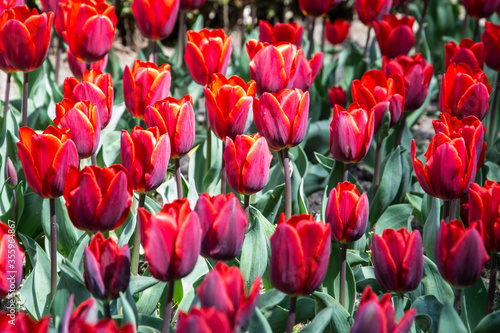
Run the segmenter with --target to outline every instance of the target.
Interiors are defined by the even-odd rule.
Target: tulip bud
[[[7,185],[13,188],[17,186],[18,182],[17,172],[15,167],[10,157],[7,157],[6,161],[5,170],[5,179],[7,183]]]
[[[252,285],[248,297],[245,288],[245,284],[239,268],[235,266],[229,267],[223,262],[218,262],[212,271],[210,271],[197,289],[197,294],[202,307],[205,308],[214,308],[219,311],[224,312],[228,317],[232,328],[236,332],[243,328],[252,316],[258,301],[260,288],[261,278],[257,277]]]
[[[282,42],[291,43],[297,46],[301,48],[303,36],[303,27],[296,22],[286,23],[276,23],[273,27],[269,22],[265,20],[259,20],[259,42],[264,43],[268,43],[274,45],[276,45]]]
[[[265,137],[271,149],[279,150],[296,146],[304,139],[306,133],[309,110],[309,93],[296,89],[291,90],[283,90],[279,93],[264,93],[260,100],[255,99],[253,106],[253,113],[255,124],[260,135]]]
[[[435,261],[440,273],[444,279],[456,288],[464,288],[474,285],[479,278],[489,257],[486,252],[483,240],[484,227],[482,221],[472,222],[466,230],[460,220],[454,220],[446,224],[443,219],[436,238],[435,251]]]
[[[462,2],[468,15],[476,19],[485,18],[490,16],[496,11],[500,4],[500,0],[486,0],[488,1],[480,0],[463,0]]]
[[[376,36],[382,55],[386,56],[389,58],[394,58],[400,55],[406,55],[413,46],[415,38],[413,31],[413,25],[416,18],[409,16],[403,16],[399,18],[394,14],[387,14],[382,21],[374,21],[373,26],[375,30]]]
[[[0,221],[0,257],[3,261],[0,267],[0,299],[6,298],[9,294],[14,292],[19,286],[23,278],[23,263],[25,255],[22,249],[19,245],[15,237],[15,230],[8,225]],[[13,223],[12,221],[8,223]]]
[[[180,279],[190,273],[196,264],[200,251],[202,231],[197,213],[191,210],[187,199],[173,201],[173,203],[165,204],[160,212],[154,215],[140,207],[138,211],[142,242],[144,249],[145,256],[149,264],[149,269],[153,277],[164,282]]]
[[[347,104],[347,94],[345,90],[340,86],[332,86],[332,87],[328,89],[328,96],[331,107],[335,107],[337,105],[342,106],[340,107],[345,108]]]
[[[133,0],[131,8],[132,12],[135,18],[136,23],[139,30],[144,37],[153,41],[157,41],[162,40],[170,36],[175,25],[179,9],[181,2],[186,2],[186,0],[138,0]]]
[[[325,224],[320,221],[315,221],[312,215],[302,214],[304,215],[293,216],[286,222],[284,213],[279,217],[278,225],[275,232],[270,239],[271,251],[270,266],[270,277],[272,285],[277,289],[292,296],[300,296],[310,294],[319,287],[324,279],[326,274],[330,252],[331,238],[330,224]]]
[[[500,71],[500,59],[497,55],[500,49],[500,25],[495,24],[488,21],[485,24],[485,29],[483,33],[481,38],[485,48],[486,56],[485,60],[488,67],[492,68],[496,71]]]
[[[14,314],[10,312],[6,312],[2,311],[0,314],[0,327],[2,327],[2,333],[29,333],[33,332],[40,333],[45,333],[49,332],[51,318],[50,316],[46,316],[40,319],[39,321],[33,320],[29,314],[24,312],[18,312]],[[15,324],[12,324],[12,315],[15,315]]]
[[[328,18],[326,24],[326,38],[331,44],[336,45],[341,44],[347,39],[350,29],[349,22],[341,18],[337,18],[332,24]]]
[[[72,53],[70,48],[68,48],[67,51],[68,60],[68,64],[72,74],[76,79],[81,81],[85,71],[86,71],[86,63],[81,61],[77,59],[73,53]],[[104,58],[98,61],[91,64],[91,70],[97,70],[102,72],[105,71],[108,61],[108,54]]]
[[[356,186],[347,181],[342,183],[338,183],[337,187],[332,189],[328,197],[325,215],[325,222],[330,224],[332,239],[338,242],[345,243],[353,242],[361,238],[366,231],[369,213],[369,203],[368,198],[365,193],[360,194]]]
[[[380,21],[385,15],[389,14],[391,8],[393,4],[393,0],[355,0],[355,8],[358,14],[359,19],[366,25],[370,27],[374,21]]]
[[[485,181],[483,188],[476,183],[472,183],[469,190],[469,203],[468,220],[471,221],[482,220],[484,224],[484,243],[489,253],[493,253],[500,252],[500,185],[493,181]]]
[[[483,69],[486,56],[486,51],[483,42],[476,43],[469,39],[463,39],[458,46],[454,41],[451,41],[445,45],[445,67],[448,68],[450,64],[455,63],[455,64],[464,63],[468,65],[472,70],[479,69]]]
[[[192,307],[188,314],[180,312],[176,329],[176,333],[191,333],[195,332],[212,333],[231,333],[233,332],[226,314],[222,311],[218,311],[214,308],[202,308]]]
[[[341,2],[341,0],[299,0],[299,5],[302,12],[304,16],[308,16],[317,17],[323,16],[327,14],[333,6]]]
[[[55,13],[56,12],[58,3],[61,0],[40,0],[41,8],[43,12],[51,12]],[[25,1],[23,0],[16,0],[16,2],[18,2],[22,4]]]
[[[103,232],[115,229],[123,223],[129,214],[132,202],[133,190],[133,183],[126,169],[122,165],[116,164],[108,168],[101,168],[98,166],[86,166],[82,171],[75,167],[70,167],[66,181],[64,192],[65,203],[70,219],[76,228],[90,232],[102,231]]]

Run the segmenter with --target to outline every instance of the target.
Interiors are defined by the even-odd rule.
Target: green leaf
[[[158,304],[166,286],[166,282],[159,282],[150,288],[149,288],[142,292],[136,304],[138,312],[139,313],[147,315],[152,315],[158,307]]]
[[[459,316],[451,304],[452,303],[445,303],[443,310],[440,317],[439,324],[438,333],[468,333],[466,328]]]
[[[340,292],[340,269],[341,263],[340,259],[341,253],[341,249],[338,247],[332,246],[332,250],[330,255],[328,269],[323,283],[323,287],[324,291],[337,300],[339,296]],[[346,299],[346,308],[348,312],[352,314],[354,307],[356,299],[356,285],[353,273],[348,263],[347,262],[346,273],[346,290],[345,295]]]
[[[443,304],[433,295],[426,295],[417,298],[410,307],[417,309],[417,315],[426,315],[430,317],[432,324],[432,332],[438,332],[439,321],[443,308]]]
[[[382,235],[384,229],[391,228],[397,230],[404,227],[411,231],[409,227],[409,219],[413,210],[413,206],[409,204],[398,204],[396,205],[389,206],[376,222],[375,227],[375,233],[381,235]],[[374,206],[370,206],[370,208]]]
[[[248,327],[248,332],[253,333],[271,333],[273,332],[269,323],[259,308],[255,308],[255,311],[253,315],[250,320]]]
[[[424,271],[422,279],[421,286],[423,287],[422,294],[434,295],[442,304],[449,303],[453,303],[454,299],[454,294],[452,289],[448,283],[442,278],[435,263],[428,258],[424,256]]]
[[[129,288],[131,294],[133,295],[137,293],[141,292],[149,288],[154,286],[160,282],[160,281],[154,278],[146,276],[131,276],[128,288]]]
[[[41,212],[44,199],[33,192],[24,193],[24,202],[26,207],[29,207],[29,209],[24,209],[22,214],[19,219],[16,225],[16,231],[19,235],[21,233],[33,239],[37,239],[37,237],[43,233],[42,222],[41,224],[42,216]]]
[[[145,208],[150,212],[154,214],[160,212],[162,208],[158,203],[148,196],[146,196],[145,199]]]
[[[329,157],[323,155],[316,152],[314,152],[314,155],[319,164],[329,173],[330,173],[335,164],[335,160]]]
[[[132,307],[132,305],[129,298],[125,293],[121,292],[120,291],[120,296],[119,298],[122,304],[123,310],[123,323],[132,323],[134,327],[137,327],[137,314],[135,310],[134,312],[135,302]],[[132,298],[132,302],[133,304],[133,300]]]
[[[264,217],[270,221],[275,221],[277,217],[278,213],[282,200],[282,194],[284,190],[284,184],[282,184],[277,186],[273,189],[268,191],[263,195],[259,199],[253,206],[259,211],[261,212]]]
[[[496,312],[490,314],[481,320],[481,322],[479,323],[474,331],[474,333],[497,333],[500,326],[500,312],[496,310]]]
[[[72,262],[73,265],[77,266],[81,270],[83,270],[83,261],[84,249],[87,244],[89,244],[89,237],[87,234],[83,234],[72,249],[68,257],[68,260]]]
[[[487,289],[486,289],[482,279],[480,278],[473,286],[463,289],[463,295],[462,316],[466,318],[466,322],[468,325],[469,331],[473,332],[476,327],[479,323],[486,315]]]
[[[273,332],[284,332],[286,329],[286,320],[288,316],[289,297],[287,296],[280,305],[275,307],[270,313],[268,312],[267,320],[271,327]],[[311,298],[305,297],[300,297],[297,299],[296,310],[296,323],[304,322],[313,318],[315,313],[315,302]]]
[[[354,269],[354,273],[356,284],[356,288],[358,292],[362,293],[365,288],[369,285],[376,293],[384,292],[384,288],[382,288],[378,282],[375,277],[374,268],[373,266],[363,266],[356,269]]]
[[[434,260],[435,254],[435,244],[437,235],[440,225],[440,206],[439,199],[433,197],[430,211],[425,222],[423,230],[423,244],[425,251],[426,255],[432,260]]]
[[[323,330],[327,327],[330,322],[334,312],[333,307],[326,307],[317,314],[314,318],[304,329],[300,330],[300,332],[306,333],[311,332],[309,333],[323,332]]]
[[[486,161],[485,164],[488,168],[489,169],[486,178],[489,180],[500,182],[500,166],[490,161]]]
[[[126,225],[121,234],[118,241],[118,245],[121,249],[121,247],[129,242],[131,238],[135,231],[135,228],[137,220],[136,215],[132,214],[132,212],[129,214],[130,218],[126,218],[130,221],[123,222],[127,224]]]
[[[307,199],[303,198],[305,197],[303,188],[304,184],[304,180],[302,177],[297,195],[298,200],[299,210],[300,214],[308,214]]]
[[[316,305],[316,312],[319,312],[326,308],[332,309],[331,315],[329,319],[328,328],[327,332],[336,333],[349,333],[352,323],[352,318],[345,308],[338,303],[334,298],[327,294],[321,292],[315,291],[312,295],[314,298]],[[320,333],[320,330],[315,331]]]

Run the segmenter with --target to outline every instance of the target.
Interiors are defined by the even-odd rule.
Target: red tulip
[[[405,87],[403,79],[400,74],[393,74],[387,78],[383,71],[377,70],[370,70],[364,74],[361,80],[354,80],[352,84],[351,91],[354,103],[362,105],[368,110],[373,110],[375,115],[375,132],[377,132],[381,125],[386,111],[388,108],[391,116],[390,123],[390,127],[394,126],[399,120],[405,108]]]
[[[39,15],[38,11],[34,8],[31,12],[28,6],[20,6],[4,11],[0,18],[0,43],[1,51],[7,62],[14,68],[20,71],[27,72],[33,71],[40,67],[47,56],[50,39],[53,20],[53,13],[43,13]]]
[[[375,30],[377,39],[382,55],[392,58],[402,55],[407,55],[414,43],[415,37],[412,29],[414,24],[415,18],[410,16],[403,16],[399,18],[394,14],[387,14],[382,21],[374,21],[373,26]]]
[[[138,212],[141,231],[141,237],[144,248],[145,256],[149,264],[149,269],[153,277],[162,281],[167,281],[176,280],[186,276],[192,271],[198,259],[200,253],[201,235],[201,228],[197,213],[192,211],[189,206],[187,199],[173,201],[173,203],[165,204],[160,212],[154,215],[140,207]]]
[[[227,316],[224,312],[218,311],[214,308],[202,308],[192,307],[188,314],[180,312],[176,329],[176,333],[190,333],[194,332],[215,333],[233,333]]]
[[[125,168],[122,165],[116,164],[109,167],[102,168],[94,165],[86,166],[82,171],[75,167],[70,167],[63,194],[66,202],[66,206],[70,219],[75,227],[79,229],[91,232],[101,231],[103,232],[115,229],[123,223],[129,214],[131,206],[133,193],[133,183]]]
[[[491,68],[497,71],[500,71],[500,59],[496,55],[500,54],[500,26],[487,21],[485,25],[485,30],[482,35],[482,41],[484,45],[486,52],[486,64]]]
[[[148,62],[142,62],[138,59],[134,63],[132,70],[126,65],[123,77],[123,91],[125,103],[128,111],[135,117],[142,120],[147,106],[153,105],[158,101],[162,100],[168,97],[170,93],[171,80],[170,65],[166,63],[158,68],[154,63]]]
[[[4,178],[6,182],[6,184],[12,188],[15,188],[18,183],[18,178],[16,169],[11,159],[7,155],[6,162],[4,173]]]
[[[0,0],[0,15],[6,10],[7,10],[14,7],[23,6],[24,4],[24,0]]]
[[[459,64],[451,64],[443,76],[441,88],[440,101],[440,110],[460,119],[471,115],[475,116],[481,120],[485,117],[489,107],[488,102],[492,89],[484,72],[479,69],[472,71],[468,65],[463,63]]]
[[[1,45],[0,48],[0,70],[4,72],[5,73],[14,73],[19,71],[12,66],[11,66],[5,57],[1,49]]]
[[[359,18],[365,25],[370,26],[372,25],[373,21],[380,21],[383,17],[389,13],[391,8],[393,4],[393,0],[355,0],[355,8],[358,14]]]
[[[463,39],[458,46],[454,41],[451,41],[445,45],[445,67],[448,68],[451,63],[459,64],[460,63],[464,63],[468,65],[472,70],[479,69],[483,69],[485,59],[487,55],[483,42],[476,43],[469,39]]]
[[[69,128],[71,132],[73,141],[75,142],[79,156],[81,159],[89,157],[96,152],[100,142],[101,128],[100,116],[95,105],[87,100],[80,102],[75,102],[65,97],[62,102],[56,104],[56,118],[54,118],[54,122],[57,127],[61,129],[65,128]]]
[[[170,140],[171,154],[171,158],[179,158],[188,153],[193,147],[195,136],[195,116],[192,103],[192,98],[189,94],[178,100],[172,97],[167,97],[166,99],[156,102],[154,106],[147,106],[145,114],[145,122],[147,127],[158,127],[160,134],[168,134]]]
[[[151,40],[156,41],[162,40],[169,37],[175,25],[180,3],[184,1],[176,0],[133,0],[131,8],[133,13],[139,30],[144,37]]]
[[[488,17],[492,15],[496,11],[500,4],[500,0],[463,0],[463,4],[468,15],[476,19]]]
[[[205,0],[180,0],[180,9],[186,11],[192,11],[200,8],[201,7],[202,7],[205,2]]]
[[[341,44],[347,39],[350,29],[349,22],[341,18],[337,18],[332,24],[329,19],[326,22],[326,38],[330,43],[334,45]]]
[[[435,261],[440,273],[444,279],[456,288],[464,288],[474,285],[479,278],[489,257],[486,252],[482,237],[484,231],[484,227],[482,221],[478,221],[471,223],[466,230],[460,220],[454,220],[448,223],[442,222],[436,238],[435,251]]]
[[[284,213],[279,217],[278,225],[275,232],[270,239],[271,250],[270,267],[270,277],[272,285],[277,289],[292,296],[300,296],[310,294],[319,287],[325,277],[327,269],[330,252],[331,239],[330,234],[330,224],[325,224],[320,221],[314,221],[313,215],[305,215],[293,216],[286,222]]]
[[[268,21],[264,20],[259,20],[259,42],[273,44],[271,45],[276,45],[282,42],[291,43],[297,46],[301,48],[303,36],[303,27],[296,22],[286,23],[276,23],[273,27]]]
[[[405,313],[396,326],[395,319],[395,313],[390,294],[388,293],[383,295],[379,302],[376,294],[372,290],[370,286],[367,286],[364,291],[354,319],[354,324],[351,329],[351,333],[363,333],[367,332],[376,333],[398,333],[409,332],[411,328],[416,315],[417,309],[411,309],[405,312]]]
[[[334,107],[337,105],[342,106],[340,107],[345,108],[347,104],[347,94],[345,90],[340,86],[332,86],[332,87],[328,89],[328,94],[329,102],[332,107]]]
[[[164,134],[161,136],[157,127],[150,128],[146,131],[136,125],[130,135],[126,130],[122,130],[121,141],[121,160],[123,165],[127,170],[131,177],[134,185],[134,190],[140,193],[144,193],[152,191],[162,184],[165,178],[171,153],[170,141],[168,135]]]
[[[255,40],[251,40],[246,43],[247,52],[251,60],[250,65],[250,75],[253,80],[256,81],[258,94],[260,95],[266,92],[277,93],[284,89],[290,89],[297,88],[305,91],[309,89],[322,66],[323,56],[321,52],[316,53],[311,60],[307,60],[302,49],[290,43],[281,43],[275,46],[265,43],[259,43]]]
[[[210,84],[210,88],[204,87],[208,116],[211,128],[215,135],[220,139],[225,141],[227,136],[234,140],[237,135],[246,133],[251,125],[251,113],[249,113],[255,96],[255,81],[250,81],[246,84],[241,78],[234,76],[228,79],[222,74],[214,74]]]
[[[52,12],[55,14],[60,0],[40,0],[41,8],[42,11],[45,12]],[[22,0],[20,1],[17,2],[23,3],[24,1]]]
[[[299,5],[302,12],[305,16],[309,16],[316,17],[323,16],[327,14],[333,6],[341,2],[341,0],[299,0]]]
[[[253,106],[253,113],[255,124],[260,135],[265,137],[270,147],[275,150],[279,150],[296,146],[304,139],[306,133],[309,110],[309,93],[296,89],[291,90],[282,90],[279,94],[271,93],[264,93],[260,100],[255,99]]]
[[[235,266],[229,267],[223,262],[218,262],[212,271],[208,273],[204,280],[197,289],[197,295],[203,308],[214,308],[219,311],[226,313],[230,321],[232,328],[237,331],[244,327],[251,317],[257,304],[259,297],[261,278],[257,277],[252,285],[248,297],[245,288],[245,284],[240,270]]]
[[[211,30],[203,29],[199,32],[195,32],[191,30],[187,32],[187,43],[184,58],[188,69],[194,81],[201,85],[206,85],[210,83],[213,74],[218,73],[225,75],[227,70],[232,51],[232,37],[226,35],[223,29]]]
[[[488,252],[493,253],[500,252],[500,185],[496,182],[487,180],[482,188],[477,183],[472,183],[469,190],[469,209],[468,220],[471,221],[482,220],[484,224],[484,242]]]
[[[223,156],[225,161],[227,181],[233,190],[241,194],[250,195],[258,192],[262,190],[266,184],[268,179],[270,166],[272,159],[272,155],[269,150],[269,147],[265,138],[261,137],[257,133],[253,135],[238,135],[234,141],[229,137],[225,144],[225,151]]]
[[[9,294],[13,294],[20,285],[23,278],[23,263],[25,255],[22,249],[19,245],[15,237],[15,221],[9,221],[9,225],[8,225],[0,221],[0,298],[5,299]]]
[[[1,311],[0,314],[0,327],[2,327],[2,333],[45,333],[49,332],[50,324],[51,319],[49,315],[42,318],[38,321],[33,320],[29,314],[24,312],[10,313],[12,312],[5,312]]]
[[[342,183],[338,183],[336,187],[332,189],[328,197],[325,215],[325,222],[330,224],[332,239],[338,242],[345,243],[353,242],[361,238],[365,233],[367,226],[369,211],[369,202],[366,193],[360,194],[356,186],[347,181]]]
[[[19,133],[20,140],[17,144],[18,152],[26,178],[28,184],[33,191],[44,198],[53,198],[62,196],[68,170],[71,165],[78,167],[79,163],[77,148],[71,139],[69,130],[60,130],[50,125],[42,134],[38,134],[33,130],[27,127],[20,128]]]
[[[67,51],[68,60],[68,64],[72,74],[78,80],[82,80],[83,75],[86,70],[86,64],[75,57],[72,52],[70,48],[68,48]],[[97,70],[103,72],[106,68],[108,60],[108,56],[107,54],[101,61],[95,62],[91,64],[91,70]]]
[[[198,200],[194,210],[197,212],[203,231],[201,249],[201,256],[215,260],[230,260],[235,258],[241,250],[247,225],[247,217],[234,193],[222,194],[211,197],[207,193],[203,193]]]

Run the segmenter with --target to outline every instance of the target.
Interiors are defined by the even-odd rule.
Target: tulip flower
[[[331,239],[330,234],[330,224],[325,224],[320,221],[314,221],[313,215],[309,215],[305,214],[291,217],[288,221],[284,220],[286,215],[282,214],[279,219],[275,233],[270,238],[271,251],[270,268],[270,277],[272,285],[277,289],[292,296],[300,296],[310,294],[319,287],[325,277],[329,259]]]
[[[383,70],[387,76],[391,76],[395,73],[399,73],[403,77],[405,89],[405,111],[413,111],[421,107],[425,101],[429,92],[429,88],[433,74],[433,66],[425,61],[421,54],[417,54],[412,57],[402,55],[394,59],[390,60],[385,57],[383,59]]]
[[[337,18],[332,24],[329,19],[326,22],[326,38],[331,44],[336,45],[341,44],[347,39],[350,29],[349,22],[341,18]]]
[[[170,141],[168,135],[164,134],[162,136],[156,126],[145,131],[136,125],[130,135],[126,130],[122,130],[121,141],[121,160],[123,165],[127,170],[131,177],[134,185],[134,190],[140,193],[144,193],[152,191],[162,184],[165,178],[171,153]]]
[[[293,147],[299,144],[304,138],[306,133],[309,110],[309,93],[297,89],[283,90],[279,94],[271,93],[264,93],[260,100],[255,99],[253,106],[253,113],[255,124],[260,135],[265,137],[271,149],[276,150]]]
[[[115,229],[123,223],[129,214],[131,206],[133,193],[133,184],[131,179],[125,168],[122,165],[116,164],[109,167],[102,168],[94,165],[85,167],[82,171],[75,167],[70,167],[63,194],[66,202],[66,206],[70,219],[76,228],[90,232],[102,231],[103,232]]]
[[[81,81],[85,71],[86,71],[86,64],[75,57],[70,48],[67,49],[68,64],[71,72],[76,79]],[[103,72],[106,68],[108,61],[108,54],[102,60],[92,63],[90,67],[92,71],[93,70],[97,70]]]
[[[207,111],[211,129],[218,138],[225,141],[227,136],[234,140],[237,135],[246,133],[251,125],[251,113],[249,113],[255,96],[255,90],[256,86],[254,81],[250,81],[246,84],[241,78],[234,76],[228,79],[222,74],[214,74],[210,84],[210,88],[206,87],[204,89],[207,106]]]
[[[255,40],[251,40],[246,43],[247,52],[251,60],[250,65],[250,75],[257,85],[257,93],[260,95],[266,92],[277,93],[285,89],[291,89],[296,88],[304,91],[309,89],[322,66],[323,57],[323,53],[319,52],[315,54],[311,60],[307,60],[301,48],[289,43],[281,43],[275,46],[264,43],[259,43]]]
[[[195,136],[195,117],[192,103],[192,98],[189,94],[178,100],[171,97],[156,102],[154,106],[147,106],[145,114],[145,122],[147,127],[158,127],[160,134],[168,134],[170,140],[171,154],[171,158],[179,158],[188,153],[193,147]]]
[[[20,285],[23,278],[23,263],[25,255],[22,249],[19,245],[15,237],[15,221],[9,221],[9,225],[8,225],[0,221],[0,261],[1,259],[0,268],[0,299],[4,299],[10,294],[17,290]]]
[[[70,131],[66,129],[60,130],[50,125],[42,134],[38,134],[33,130],[27,127],[20,128],[19,133],[20,140],[17,144],[18,152],[26,178],[27,183],[35,193],[45,198],[54,198],[62,196],[68,170],[71,165],[78,167],[79,163],[78,154],[76,146],[70,138]]]
[[[12,324],[12,320],[13,320],[11,312],[5,312],[1,311],[0,314],[0,327],[2,327],[2,333],[45,333],[49,332],[51,318],[48,316],[42,317],[39,321],[33,320],[29,314],[25,312],[18,312],[14,314],[15,318],[14,324]]]
[[[485,29],[482,35],[482,41],[484,45],[486,53],[486,57],[485,61],[488,66],[496,71],[500,71],[500,60],[497,54],[500,54],[500,26],[487,21],[485,25]]]
[[[299,6],[304,16],[308,16],[317,17],[323,16],[327,14],[333,6],[341,2],[341,0],[299,0]]]
[[[97,110],[97,107],[88,100],[76,103],[70,99],[66,98],[61,102],[56,104],[56,118],[54,118],[54,122],[57,127],[61,129],[65,128],[69,128],[72,134],[72,140],[75,142],[80,159],[89,157],[96,152],[100,141],[101,127],[100,116]]]
[[[403,79],[400,74],[393,74],[387,78],[383,71],[377,70],[370,70],[363,75],[362,80],[353,80],[351,91],[354,103],[362,105],[368,110],[373,110],[375,115],[375,132],[377,132],[381,125],[386,111],[388,108],[391,116],[389,127],[392,127],[397,123],[405,109],[405,87]]]
[[[463,0],[462,2],[468,15],[476,19],[489,17],[496,11],[500,4],[500,0]]]
[[[6,182],[6,184],[12,188],[14,188],[18,183],[18,178],[16,169],[10,157],[7,157],[6,162],[4,173],[4,178]]]
[[[193,269],[198,259],[200,251],[201,239],[202,233],[198,214],[190,209],[188,199],[174,201],[173,203],[165,204],[160,212],[154,215],[142,208],[138,210],[141,232],[141,237],[144,248],[144,252],[149,265],[149,269],[153,277],[162,281],[170,281],[179,279],[189,274]]]
[[[41,8],[42,11],[45,12],[52,12],[55,14],[57,10],[58,4],[60,0],[40,0]],[[21,3],[25,2],[22,0],[20,0],[22,1],[15,0]]]
[[[232,37],[226,35],[223,29],[210,30],[203,29],[199,32],[195,32],[191,30],[187,32],[187,43],[184,58],[188,69],[194,81],[201,85],[206,85],[210,83],[213,74],[218,73],[225,75],[232,52]]]
[[[445,45],[445,67],[448,68],[450,64],[455,63],[455,64],[464,63],[468,65],[472,70],[479,69],[483,69],[485,60],[487,55],[483,42],[476,43],[469,39],[463,39],[458,46],[454,41],[451,41]]]
[[[365,233],[367,226],[369,211],[369,202],[366,193],[360,194],[356,186],[347,181],[342,183],[338,183],[336,187],[332,189],[328,197],[325,215],[325,222],[331,225],[330,226],[332,239],[338,242],[345,243],[353,242],[361,238]]]
[[[337,105],[341,106],[341,107],[345,108],[347,104],[347,94],[345,90],[340,86],[332,86],[332,87],[328,89],[328,96],[329,102],[332,107],[334,107]]]
[[[128,287],[130,276],[130,251],[127,243],[120,249],[115,241],[111,238],[105,239],[100,231],[91,239],[89,247],[85,246],[85,254],[83,259],[84,271],[84,278],[87,288],[95,298],[103,300],[109,300],[118,298],[120,292],[125,292]]]
[[[303,27],[296,22],[286,23],[276,23],[273,27],[269,22],[265,20],[259,20],[259,42],[264,43],[268,43],[274,45],[276,45],[282,42],[289,43],[296,45],[297,47],[301,47],[302,43],[303,35]]]
[[[389,58],[394,58],[400,55],[407,55],[414,43],[415,37],[412,29],[414,24],[415,18],[411,16],[403,16],[399,18],[394,14],[387,14],[382,21],[374,21],[373,26],[375,30],[377,39],[382,55],[386,56]]]
[[[0,70],[7,74],[11,74],[17,72],[18,70],[13,67],[13,66],[9,64],[4,55],[0,46]]]
[[[448,223],[442,221],[436,238],[435,251],[435,261],[440,273],[444,279],[456,288],[464,288],[474,285],[479,278],[489,257],[486,252],[483,240],[484,227],[482,221],[477,221],[473,222],[465,229],[461,221],[454,220]]]
[[[235,332],[238,331],[245,326],[252,316],[258,301],[260,288],[261,278],[257,277],[254,281],[249,292],[248,297],[245,288],[245,284],[239,268],[235,266],[229,267],[223,262],[218,262],[212,271],[210,271],[197,289],[197,295],[203,308],[214,308],[219,311],[226,313]]]
[[[379,301],[378,298],[369,285],[365,289],[361,298],[360,304],[356,312],[354,319],[354,324],[351,329],[351,333],[363,333],[367,332],[380,333],[398,333],[409,332],[411,328],[416,315],[417,309],[407,310],[396,326],[395,319],[395,313],[390,294],[384,294]]]
[[[147,106],[153,105],[158,101],[162,100],[168,97],[170,93],[171,80],[170,65],[166,64],[158,67],[153,63],[149,62],[143,62],[135,60],[132,70],[126,65],[123,78],[123,89],[125,104],[129,112],[135,117],[142,120]]]
[[[187,1],[173,0],[133,0],[131,8],[139,30],[144,37],[150,40],[155,41],[163,40],[169,36],[173,30],[179,9],[180,3]]]
[[[404,293],[416,289],[420,283],[423,273],[424,262],[422,238],[419,231],[415,230],[410,234],[405,227],[396,231],[392,229],[384,229],[382,236],[375,235],[371,246],[375,277],[382,287],[388,290],[395,292]]]
[[[35,70],[40,67],[47,56],[50,39],[53,20],[53,13],[45,13],[39,14],[36,9],[31,10],[26,6],[20,6],[4,11],[0,18],[0,42],[1,52],[9,64],[14,68],[23,72],[30,72]]]
[[[483,220],[484,225],[484,243],[489,253],[495,253],[500,252],[500,185],[493,181],[487,180],[482,187],[475,183],[471,183],[469,191],[469,212],[468,217],[469,221]]]
[[[218,311],[214,308],[202,308],[192,307],[188,314],[180,312],[176,329],[176,333],[190,333],[194,332],[215,333],[232,333],[231,325],[227,316],[224,312]]]
[[[236,257],[241,250],[245,234],[245,230],[248,224],[247,217],[234,193],[222,194],[211,197],[207,193],[203,193],[199,198],[194,209],[199,217],[203,232],[202,236],[201,253],[204,257],[216,260],[230,260]]]
[[[14,7],[23,6],[24,4],[24,0],[1,0],[0,3],[0,15],[5,11],[9,9]]]
[[[358,14],[359,19],[366,25],[370,27],[374,21],[378,21],[382,20],[385,15],[389,14],[391,8],[393,4],[393,0],[355,0],[355,8]]]
[[[473,115],[481,120],[485,117],[489,107],[488,102],[490,94],[492,90],[487,77],[483,71],[479,69],[473,70],[467,65],[462,63],[460,64],[451,64],[443,76],[441,88],[440,101],[440,110],[460,119]]]
[[[272,159],[272,155],[269,150],[269,147],[265,138],[261,137],[257,133],[253,135],[238,135],[234,141],[229,137],[225,144],[224,159],[225,163],[227,180],[232,189],[240,194],[249,195],[256,193],[262,190],[266,184],[268,179],[270,166]]]
[[[200,8],[201,7],[202,7],[205,2],[205,0],[180,0],[180,9],[186,11],[192,11]]]

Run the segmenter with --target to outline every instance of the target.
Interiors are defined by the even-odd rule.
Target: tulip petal
[[[83,262],[84,266],[84,274],[85,282],[87,289],[91,292],[93,296],[99,299],[106,299],[106,292],[104,282],[102,278],[100,270],[100,266],[95,257],[88,247],[85,247],[85,254]]]
[[[15,19],[12,19],[7,21],[3,27],[0,39],[5,56],[9,63],[18,70],[23,71],[32,70],[32,65],[34,64],[37,50],[35,45],[26,26],[21,22]]]
[[[372,251],[373,253],[372,258],[374,266],[374,270],[377,281],[386,289],[395,291],[398,290],[397,279],[397,268],[390,251],[388,246],[383,238],[376,234],[373,238]]]
[[[208,84],[210,79],[209,74],[209,69],[205,63],[203,55],[197,46],[193,43],[188,41],[186,47],[184,58],[184,60],[190,73],[193,78],[193,80],[199,84],[204,85]]]
[[[103,196],[95,211],[95,216],[96,224],[99,228],[100,231],[107,231],[119,227],[124,221],[130,210],[132,198],[128,190],[128,179],[125,172],[119,172],[112,181],[106,192]]]
[[[179,227],[179,229],[175,243],[175,254],[176,258],[175,265],[175,278],[179,279],[189,274],[195,266],[200,253],[201,241],[201,228],[198,216],[195,212],[191,212]]]
[[[276,149],[280,149],[285,147],[289,140],[290,132],[290,121],[289,121],[275,96],[266,92],[261,98],[259,102],[259,108],[257,116],[259,119],[260,128],[258,128],[259,131],[268,141],[269,146]]]

